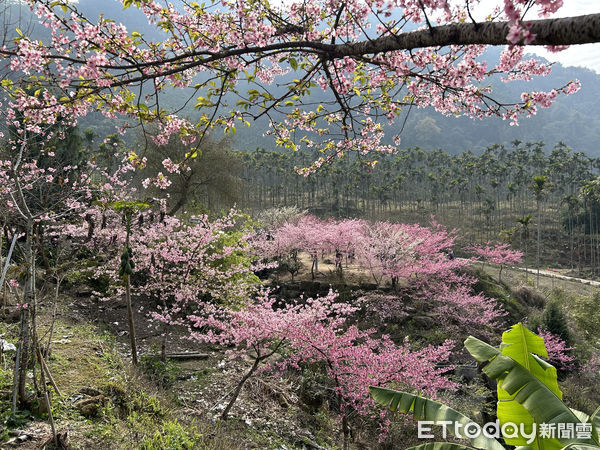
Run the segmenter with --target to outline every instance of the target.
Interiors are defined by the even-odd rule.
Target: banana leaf
[[[555,376],[556,372],[548,369],[543,361],[534,356],[526,358],[530,367],[537,373],[544,371],[543,376],[548,385],[542,381],[531,371],[520,364],[511,357],[503,355],[499,351],[477,339],[470,337],[465,342],[466,349],[480,362],[486,362],[485,357],[491,360],[483,369],[486,374],[492,378],[498,380],[498,391],[505,391],[505,400],[499,400],[499,417],[502,423],[511,422],[519,425],[521,420],[528,424],[536,423],[543,424],[572,423],[574,427],[581,422],[580,418],[569,409],[562,401],[548,374]],[[535,450],[561,450],[565,445],[574,444],[597,444],[594,439],[578,439],[576,435],[572,437],[540,438],[539,433],[535,441],[529,445],[524,437],[519,440],[519,445],[528,445]],[[527,341],[528,336],[523,339],[514,339],[511,345],[520,345],[530,349],[536,349],[535,340],[532,346],[531,341]],[[523,358],[523,351],[513,352],[517,357]],[[519,405],[523,408],[517,408],[511,405]],[[500,410],[504,416],[500,418]],[[505,345],[504,349],[511,347]],[[523,415],[523,409],[527,414]]]
[[[547,351],[543,339],[530,331],[519,322],[508,331],[503,333],[500,349],[503,355],[511,358],[524,367],[549,388],[562,401],[562,393],[558,386],[557,375],[554,367],[542,360],[538,356],[547,357]],[[531,433],[534,426],[534,420],[525,407],[521,405],[499,385],[498,390],[498,398],[497,415],[501,424],[510,422],[523,424],[527,434]],[[540,439],[536,439],[536,443],[532,445],[534,449],[537,448],[547,450],[561,449],[562,445],[556,439],[546,439],[543,447]],[[515,445],[527,445],[527,439],[523,437],[505,439],[508,444]]]
[[[595,445],[579,444],[571,444],[561,449],[564,450],[599,450],[600,448],[600,447]]]
[[[394,412],[413,413],[414,420],[425,420],[432,421],[436,424],[440,424],[445,421],[446,423],[450,422],[452,424],[446,428],[449,432],[453,433],[454,429],[453,423],[460,423],[463,427],[468,424],[474,422],[469,417],[441,403],[414,394],[378,387],[372,386],[368,389],[376,402],[388,408]],[[504,447],[495,439],[481,435],[474,438],[467,438],[474,447],[478,449],[493,450],[504,450]],[[460,448],[469,448],[467,447],[457,447]],[[421,446],[415,448],[421,448]]]

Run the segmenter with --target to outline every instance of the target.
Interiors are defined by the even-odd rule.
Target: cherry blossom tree
[[[266,209],[259,212],[256,217],[259,227],[269,230],[275,229],[287,222],[295,222],[307,213],[306,211],[302,211],[295,206],[290,206],[284,207]]]
[[[468,332],[488,337],[492,331],[500,326],[506,313],[495,300],[473,292],[472,287],[475,280],[459,270],[471,262],[467,259],[450,259],[447,252],[455,245],[456,232],[448,230],[434,221],[428,227],[382,222],[370,223],[358,220],[322,221],[312,216],[305,216],[293,223],[286,223],[270,231],[271,240],[265,240],[260,244],[261,254],[274,256],[291,251],[296,255],[301,251],[317,254],[324,251],[331,252],[352,249],[356,251],[357,264],[368,271],[378,286],[389,279],[396,291],[396,295],[379,295],[365,294],[362,299],[370,310],[376,311],[382,321],[394,320],[404,317],[404,309],[406,301],[418,304],[423,312],[427,312],[449,332],[459,336]]]
[[[17,403],[25,407],[34,400],[42,401],[47,408],[53,436],[56,442],[57,436],[48,393],[47,381],[61,395],[46,364],[38,334],[37,313],[38,306],[36,285],[38,256],[42,256],[48,273],[51,271],[42,245],[45,227],[79,215],[83,210],[84,202],[92,196],[91,192],[89,172],[68,164],[57,169],[43,160],[54,157],[52,138],[65,136],[63,130],[37,126],[29,130],[24,120],[9,108],[8,115],[13,115],[0,156],[0,207],[4,213],[6,224],[14,229],[13,233],[25,236],[22,252],[24,258],[25,276],[22,302],[16,306],[20,309],[19,343],[15,362],[12,401],[12,413],[16,413]],[[29,366],[38,363],[40,368],[39,374],[34,374],[35,397],[29,397],[27,391],[27,374]]]
[[[155,42],[107,17],[84,18],[74,2],[63,0],[28,0],[33,11],[52,36],[46,43],[22,35],[0,48],[0,56],[15,74],[1,83],[11,97],[7,104],[24,113],[29,129],[56,122],[58,117],[69,117],[72,122],[96,109],[111,118],[130,117],[123,129],[152,120],[160,123],[156,143],[165,144],[171,135],[178,134],[184,142],[198,144],[211,127],[220,126],[229,131],[261,118],[269,119],[274,140],[283,147],[296,148],[301,145],[320,148],[324,154],[305,173],[346,152],[393,152],[396,147],[383,144],[384,122],[402,121],[413,106],[434,108],[442,114],[478,118],[498,115],[515,124],[519,117],[533,115],[539,107],[549,107],[559,95],[576,93],[580,84],[575,80],[546,92],[532,90],[504,103],[493,97],[489,80],[500,73],[506,82],[546,75],[551,68],[538,60],[524,58],[524,45],[545,45],[555,52],[569,45],[600,41],[600,14],[556,19],[549,17],[561,8],[561,0],[503,0],[481,22],[473,16],[477,2],[440,0],[318,1],[310,3],[291,1],[278,6],[267,1],[212,1],[202,4],[184,1],[177,5],[148,0],[121,0],[124,8],[136,7],[145,14],[149,23],[165,34],[164,42]],[[162,107],[161,99],[173,89],[187,89],[202,114],[195,125]],[[497,63],[482,61],[486,45],[508,45]],[[315,102],[309,97],[316,88],[328,93],[327,101]]]
[[[437,303],[435,310],[435,316],[438,321],[443,324],[449,335],[459,335],[469,333],[491,338],[493,331],[498,329],[503,325],[502,318],[508,314],[495,300],[487,297],[482,293],[474,294],[470,285],[464,284],[459,286],[440,286],[437,292],[430,294]]]
[[[457,233],[448,231],[434,221],[429,228],[416,225],[397,224],[386,222],[379,222],[369,226],[358,248],[357,253],[360,263],[370,271],[376,283],[380,284],[384,276],[390,277],[394,286],[401,280],[406,284],[419,284],[432,277],[449,281],[455,278],[454,272],[468,263],[464,260],[451,260],[446,256],[446,252],[453,247]]]
[[[574,347],[568,346],[564,340],[561,337],[546,330],[538,329],[538,335],[544,339],[544,343],[548,352],[548,361],[552,364],[559,370],[563,372],[569,372],[575,369],[576,365],[576,357],[571,354],[571,351],[575,349]]]
[[[94,221],[105,221],[105,227],[95,232],[91,240],[87,244],[90,248],[101,249],[100,262],[95,272],[96,276],[109,276],[113,281],[112,289],[102,296],[107,299],[119,298],[129,287],[120,282],[123,272],[123,261],[119,262],[119,253],[124,246],[129,249],[135,264],[129,274],[135,280],[130,288],[135,296],[142,301],[139,309],[148,311],[150,319],[165,324],[173,323],[188,308],[196,308],[199,303],[207,302],[223,304],[233,307],[247,303],[248,295],[254,291],[258,280],[253,273],[254,269],[248,255],[248,231],[241,228],[244,218],[235,211],[231,211],[222,218],[211,220],[206,216],[196,217],[196,223],[189,224],[175,217],[155,214],[152,210],[138,213],[133,219],[135,232],[132,233],[126,246],[127,233],[118,214],[96,208]],[[162,326],[161,358],[166,359],[168,327]]]
[[[439,362],[446,360],[454,344],[450,340],[438,347],[429,346],[417,351],[411,350],[408,344],[395,345],[388,336],[378,336],[375,329],[361,330],[349,320],[358,307],[336,301],[337,294],[330,291],[326,297],[305,300],[294,304],[277,305],[275,299],[269,297],[268,292],[263,292],[246,308],[238,310],[226,309],[205,303],[194,313],[181,321],[189,325],[191,338],[200,342],[218,343],[231,348],[228,352],[232,358],[248,356],[253,360],[252,366],[233,389],[230,400],[220,416],[226,419],[245,382],[261,368],[281,371],[285,369],[300,369],[303,363],[323,363],[328,376],[333,382],[342,423],[344,438],[344,447],[348,449],[350,433],[348,415],[352,410],[364,415],[369,413],[373,403],[367,391],[369,384],[380,385],[398,383],[408,388],[433,394],[440,389],[453,389],[455,384],[442,376],[449,369],[435,367]],[[278,352],[281,352],[278,362],[268,360]]]
[[[469,250],[483,260],[500,266],[499,275],[499,281],[501,281],[501,276],[502,270],[505,265],[511,266],[522,262],[523,252],[511,249],[509,243],[499,243],[493,244],[488,241],[485,246],[475,245],[470,246]]]
[[[298,252],[302,251],[307,252],[311,255],[313,262],[311,269],[312,278],[315,278],[315,260],[320,254],[329,253],[336,255],[336,268],[342,276],[341,255],[346,255],[355,248],[363,237],[365,223],[361,220],[351,219],[339,221],[331,219],[326,222],[311,215],[305,215],[294,221],[286,222],[270,230],[266,233],[260,233],[255,245],[264,258],[276,258],[292,273],[292,277],[299,269]]]

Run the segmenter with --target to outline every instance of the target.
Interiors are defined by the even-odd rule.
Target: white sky
[[[553,53],[549,52],[542,47],[534,46],[527,47],[527,51],[541,56],[552,62],[558,62],[565,66],[572,66],[585,67],[594,71],[600,74],[600,43],[593,44],[575,45],[564,51],[557,53]],[[554,17],[562,17],[582,15],[596,13],[600,13],[600,0],[564,0],[564,5]],[[480,11],[486,11],[488,14],[497,4],[503,4],[503,2],[496,0],[481,0]],[[538,17],[530,12],[529,19],[535,19]]]

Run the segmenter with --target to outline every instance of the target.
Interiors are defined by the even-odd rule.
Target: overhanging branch
[[[348,43],[336,46],[330,50],[330,56],[336,58],[386,52],[439,46],[479,44],[484,45],[507,45],[506,39],[511,22],[458,23],[434,27],[433,31],[426,29],[394,35],[383,36],[373,40],[356,43]],[[531,25],[530,31],[537,36],[529,45],[573,45],[600,42],[600,14],[593,14],[564,18],[535,20],[524,22]]]

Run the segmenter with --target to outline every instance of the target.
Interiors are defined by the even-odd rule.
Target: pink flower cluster
[[[565,371],[572,371],[575,367],[576,358],[571,353],[575,348],[566,345],[565,341],[561,337],[546,330],[538,329],[538,335],[542,337],[548,353],[548,359],[557,369]]]
[[[284,350],[278,361],[265,367],[275,370],[293,369],[301,370],[301,363],[322,363],[341,399],[340,414],[348,414],[351,408],[361,414],[368,414],[373,403],[368,391],[368,385],[400,384],[405,389],[411,389],[433,395],[440,389],[452,389],[456,385],[442,375],[448,368],[436,368],[438,363],[447,359],[454,344],[449,341],[438,347],[428,346],[415,352],[406,344],[396,345],[386,336],[377,337],[374,330],[361,330],[348,322],[356,307],[336,301],[337,294],[330,292],[327,297],[303,300],[299,303],[276,306],[276,300],[269,297],[268,292],[263,292],[256,300],[241,310],[226,309],[207,304],[193,316],[188,317],[192,321],[191,338],[200,342],[218,343],[232,348],[229,352],[233,358],[250,353],[253,358],[267,355],[275,345]]]

